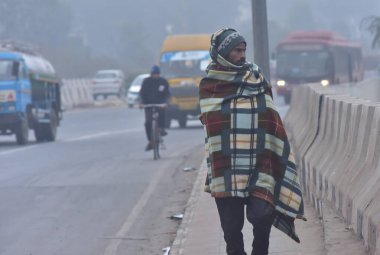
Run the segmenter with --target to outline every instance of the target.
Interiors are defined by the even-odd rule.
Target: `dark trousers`
[[[151,129],[152,125],[152,121],[153,115],[152,116],[153,111],[151,107],[143,109],[145,110],[145,127],[146,135],[149,142],[151,139],[151,134],[152,130]],[[165,109],[160,107],[157,107],[156,110],[159,114],[158,120],[158,124],[159,128],[164,129],[165,125]]]
[[[244,208],[246,205],[246,213],[248,221],[253,225],[253,231],[254,239],[252,245],[252,251],[251,255],[267,255],[268,253],[270,232],[274,218],[274,207],[265,200],[251,196],[248,198],[238,198],[234,197],[224,198],[215,198],[218,210],[226,244],[226,251],[228,255],[246,255],[244,248],[244,244],[242,230],[244,223]]]

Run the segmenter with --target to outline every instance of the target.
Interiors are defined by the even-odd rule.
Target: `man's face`
[[[246,44],[243,42],[242,42],[232,49],[227,58],[228,61],[233,64],[236,65],[240,66],[244,64],[246,61],[245,55],[246,51]]]
[[[152,73],[151,76],[153,78],[159,78],[160,76],[160,74],[158,73]]]

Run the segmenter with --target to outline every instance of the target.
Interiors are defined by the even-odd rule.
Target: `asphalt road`
[[[38,143],[32,142],[26,146],[15,146],[14,137],[0,137],[0,255],[50,255],[54,254],[81,255],[103,254],[107,255],[126,254],[161,254],[161,248],[168,246],[173,239],[179,223],[168,217],[183,211],[197,171],[184,172],[182,168],[190,166],[198,168],[203,158],[203,131],[198,122],[191,123],[188,129],[180,129],[174,126],[165,140],[167,149],[162,152],[162,159],[155,161],[151,152],[145,152],[146,139],[143,127],[143,112],[137,109],[128,109],[124,107],[115,107],[66,112],[55,143]]]

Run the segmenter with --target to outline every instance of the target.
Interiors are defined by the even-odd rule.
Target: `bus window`
[[[328,63],[330,58],[328,52],[324,51],[283,51],[278,53],[277,60],[277,74],[279,75],[293,77],[314,77],[321,76],[325,75],[329,73],[329,65]]]
[[[13,69],[14,61],[10,60],[6,60],[2,59],[4,60],[0,60],[0,81],[3,81],[16,80],[17,75],[14,75],[13,73]]]
[[[162,74],[165,78],[180,77],[195,77],[199,76],[201,77],[205,75],[204,71],[210,61],[210,56],[208,51],[179,51],[177,52],[167,52],[162,54],[160,65]]]

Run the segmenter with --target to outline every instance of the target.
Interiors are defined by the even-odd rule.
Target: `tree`
[[[370,16],[365,18],[364,18],[361,23],[361,27],[365,29],[371,33],[373,35],[372,46],[374,49],[377,45],[378,46],[380,47],[380,16]]]

